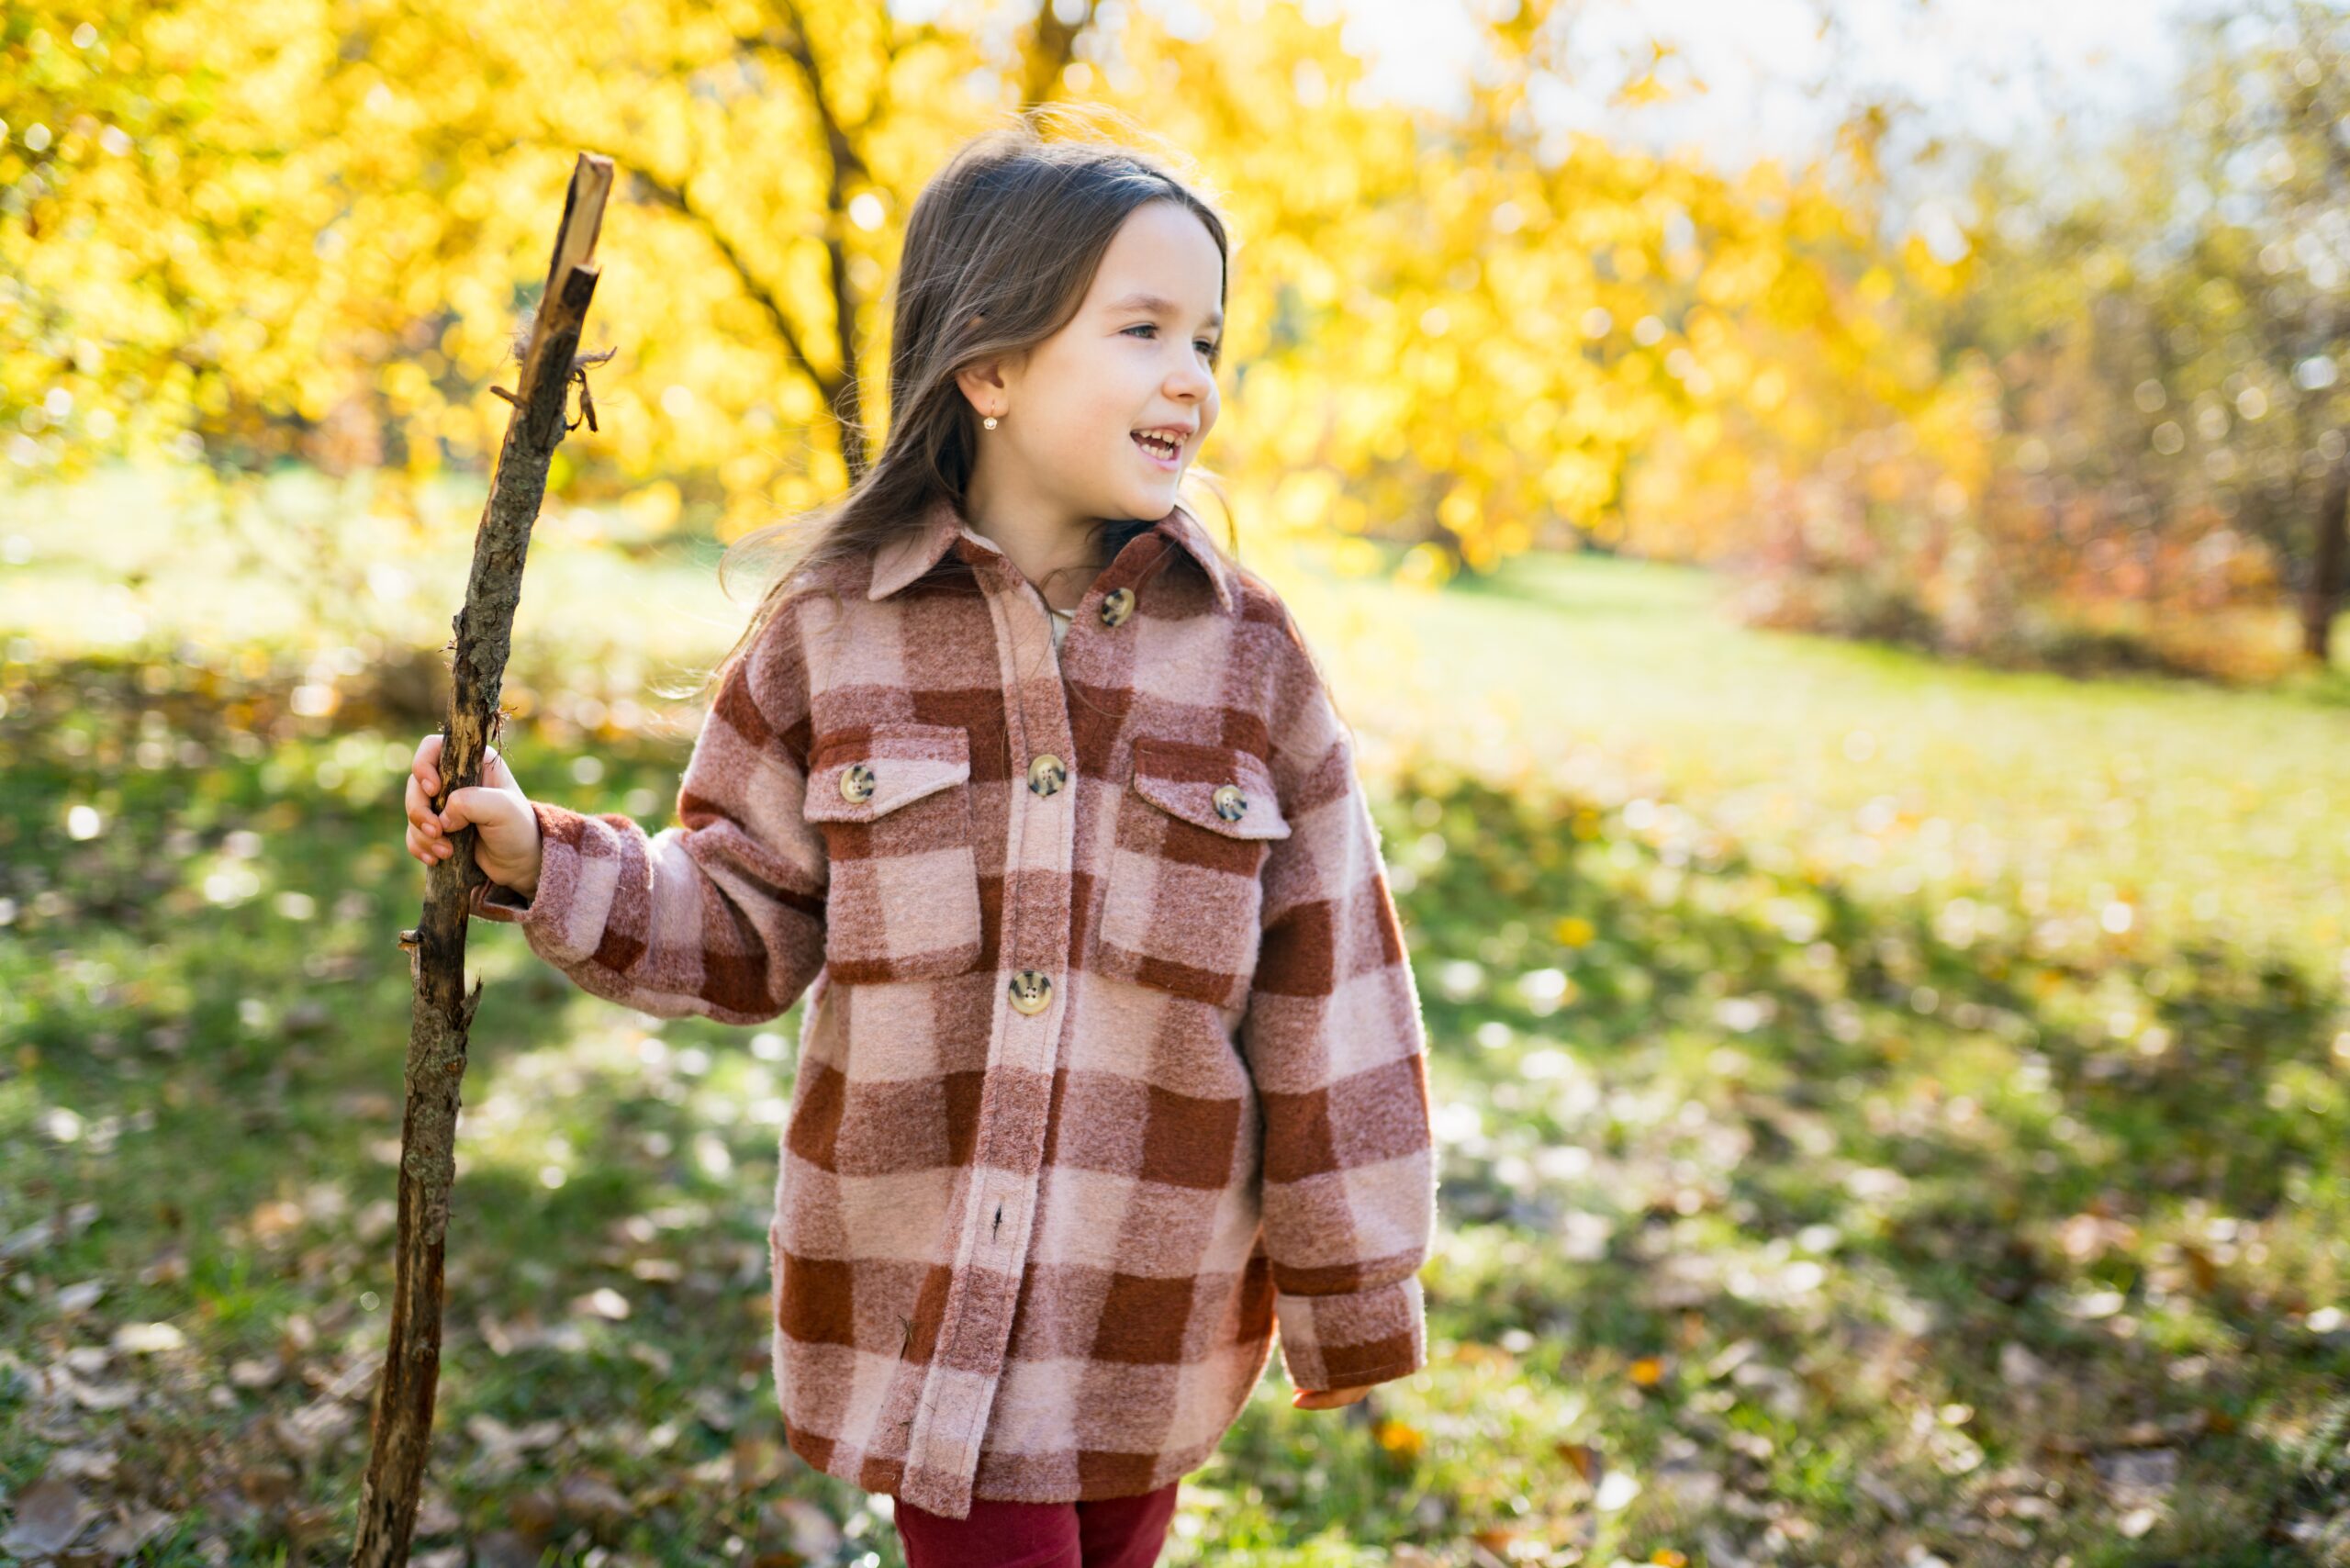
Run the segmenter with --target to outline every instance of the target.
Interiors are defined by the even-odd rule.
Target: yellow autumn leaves
[[[1076,111],[1064,131],[1131,135],[1192,166],[1234,229],[1225,414],[1207,458],[1251,531],[1424,544],[1405,564],[1430,582],[1547,543],[1729,530],[1756,454],[1817,442],[1819,413],[1839,401],[1910,399],[1886,287],[1913,259],[1874,254],[1848,196],[1766,163],[1740,176],[1540,129],[1527,106],[1542,86],[1547,3],[1483,24],[1494,60],[1454,116],[1371,100],[1338,18],[1271,0],[1214,0],[1180,35],[1142,6],[1014,12],[1012,48],[948,15],[916,24],[856,0],[800,0],[759,11],[587,0],[554,35],[536,13],[468,0],[282,1],[260,25],[249,6],[198,0],[168,10],[29,0],[0,90],[0,181],[26,218],[0,232],[0,473],[63,475],[117,450],[203,454],[229,473],[290,460],[385,469],[384,506],[401,507],[401,483],[489,460],[507,412],[492,396],[577,151],[611,154],[622,175],[604,237],[594,346],[619,350],[596,392],[602,431],[565,454],[555,481],[582,501],[674,485],[678,521],[730,537],[840,491],[885,423],[890,266],[910,200],[951,149],[1039,92]]]

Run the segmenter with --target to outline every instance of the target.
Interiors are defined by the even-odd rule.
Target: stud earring
[[[985,429],[992,430],[998,427],[998,418],[994,415],[988,415],[982,422]]]

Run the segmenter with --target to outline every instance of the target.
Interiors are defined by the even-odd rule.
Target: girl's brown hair
[[[1224,218],[1174,168],[1175,161],[1095,135],[1046,140],[1044,122],[1072,111],[1039,106],[966,143],[925,185],[909,215],[896,280],[889,383],[889,429],[880,453],[845,494],[824,507],[748,533],[728,549],[720,565],[721,583],[737,559],[781,547],[789,561],[764,594],[749,625],[710,678],[717,684],[800,584],[834,562],[867,555],[917,526],[942,497],[962,512],[980,437],[976,412],[955,380],[961,368],[993,356],[1017,356],[1050,337],[1076,315],[1111,241],[1128,215],[1148,201],[1174,201],[1200,218],[1226,263],[1218,303],[1225,304],[1231,249]],[[1157,520],[1104,520],[1095,528],[1095,571]],[[1191,471],[1223,502],[1213,475],[1196,466]],[[867,431],[855,423],[844,426],[844,440],[862,441]]]

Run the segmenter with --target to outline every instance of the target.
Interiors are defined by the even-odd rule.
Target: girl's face
[[[1136,208],[1117,230],[1074,318],[1019,361],[1000,362],[993,380],[981,370],[965,371],[962,385],[979,414],[1000,413],[998,428],[979,431],[980,455],[971,486],[975,505],[1059,516],[1080,526],[1092,518],[1158,520],[1174,509],[1181,481],[1218,415],[1220,398],[1214,376],[1221,340],[1222,255],[1211,233],[1192,213],[1172,201],[1154,200]],[[1145,431],[1165,439],[1146,443]]]

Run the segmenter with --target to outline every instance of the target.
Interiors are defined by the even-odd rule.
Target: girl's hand
[[[1292,1403],[1293,1408],[1309,1409],[1338,1408],[1358,1402],[1370,1393],[1374,1385],[1325,1391],[1293,1390]]]
[[[417,752],[406,784],[407,851],[428,866],[454,853],[450,835],[468,823],[476,829],[473,857],[487,877],[527,898],[534,894],[543,857],[537,817],[531,803],[494,747],[487,749],[485,771],[487,784],[453,790],[442,811],[435,813],[431,799],[441,785],[436,767],[444,737],[437,733],[425,736]]]

